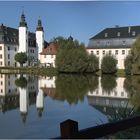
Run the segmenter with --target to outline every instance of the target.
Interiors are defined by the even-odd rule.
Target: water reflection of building
[[[28,80],[27,81],[27,86],[25,87],[21,87],[24,85],[22,85],[18,87],[17,88],[16,81],[18,78],[19,80],[21,76],[16,74],[14,75],[0,74],[0,108],[2,112],[5,112],[9,110],[19,108],[20,111],[22,116],[23,116],[24,120],[28,112],[28,106],[35,103],[36,101],[36,97],[38,89],[38,79],[37,77],[29,76],[29,75],[27,76],[23,75],[24,79]],[[24,81],[23,82],[24,84]]]
[[[55,77],[49,78],[51,77],[43,77],[39,78],[34,76],[25,75],[21,75],[23,76],[17,74],[13,75],[10,75],[0,74],[0,108],[2,112],[6,112],[13,109],[19,108],[19,109],[23,122],[25,122],[27,118],[29,105],[36,104],[36,108],[38,112],[38,116],[41,117],[44,109],[44,97],[48,95],[52,97],[55,93]],[[16,81],[16,80],[20,80],[18,82],[21,84],[16,85]],[[24,80],[28,81],[27,82],[27,85],[26,85]]]
[[[55,95],[56,87],[55,82],[56,78],[54,77],[41,77],[43,78],[39,79],[39,87],[41,91],[42,89],[42,91],[45,95],[53,97]]]
[[[97,89],[95,91],[91,92],[89,90],[88,95],[89,96],[87,96],[89,104],[94,107],[98,109],[104,113],[106,114],[110,114],[115,111],[117,112],[119,108],[132,108],[132,106],[129,101],[129,97],[127,92],[125,91],[124,86],[123,88],[125,78],[122,77],[114,79],[116,82],[116,84],[115,88],[114,88],[108,92],[108,91],[103,89],[103,85],[102,84],[104,83],[101,83],[101,78],[97,79],[99,80],[99,84]],[[109,81],[112,82],[114,81]]]

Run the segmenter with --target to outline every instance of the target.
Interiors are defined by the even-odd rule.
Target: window
[[[123,41],[123,45],[126,45],[126,41]]]
[[[10,47],[8,45],[8,50],[10,50]]]
[[[110,56],[112,51],[110,50],[109,50],[109,54]]]
[[[136,34],[136,32],[134,30],[132,33],[132,36],[135,36]]]
[[[51,55],[51,58],[53,58],[53,55]]]
[[[109,34],[105,33],[105,37],[109,36],[107,35]]]
[[[99,55],[99,51],[96,51],[96,54]]]
[[[34,50],[32,50],[32,53],[34,53]]]
[[[2,62],[0,60],[0,65],[2,65]]]
[[[114,94],[115,94],[116,97],[117,95],[117,91],[116,90]]]
[[[10,59],[10,54],[8,54],[8,59]]]
[[[8,67],[10,65],[10,61],[8,61]]]
[[[122,55],[126,54],[125,53],[125,50],[122,50]]]
[[[3,93],[3,89],[1,89],[1,93]]]
[[[104,55],[105,54],[105,50],[103,50],[102,54]]]
[[[0,54],[0,58],[2,58],[2,54]]]
[[[3,82],[1,80],[1,85],[3,85]]]
[[[15,53],[17,51],[16,47],[15,49]]]
[[[118,53],[118,50],[115,50],[115,55],[119,54]]]
[[[44,55],[44,58],[46,58],[46,55]]]
[[[0,46],[0,50],[2,50],[2,46]]]
[[[120,37],[120,32],[119,33],[118,31],[117,36]]]
[[[91,54],[93,54],[93,51],[91,51]]]
[[[10,81],[8,81],[8,85],[10,86]]]

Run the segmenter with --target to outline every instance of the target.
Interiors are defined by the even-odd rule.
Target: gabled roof
[[[119,38],[134,38],[138,36],[139,33],[140,35],[140,26],[133,26],[119,27],[117,26],[113,28],[107,28],[100,32],[94,36],[90,38],[90,40],[95,39],[104,39]]]

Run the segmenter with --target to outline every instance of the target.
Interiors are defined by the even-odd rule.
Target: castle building
[[[18,66],[17,63],[14,58],[16,53],[20,52],[24,52],[26,53],[28,58],[28,62],[24,65],[30,65],[32,61],[33,62],[38,61],[40,57],[40,53],[41,53],[44,47],[45,49],[48,45],[48,44],[44,39],[44,31],[42,25],[41,19],[38,20],[36,31],[35,33],[29,31],[28,28],[24,13],[22,13],[19,25],[19,28],[17,29],[5,26],[2,24],[1,23],[0,30],[0,67],[11,66]]]
[[[111,54],[115,56],[117,60],[117,65],[118,69],[124,69],[124,60],[129,53],[133,43],[137,40],[136,39],[140,33],[140,26],[135,26],[121,27],[117,26],[113,28],[107,28],[97,34],[91,38],[90,38],[87,49],[88,53],[91,54],[93,53],[94,54],[98,57],[99,57],[99,64],[101,67],[101,61],[104,55],[108,53],[109,54]]]

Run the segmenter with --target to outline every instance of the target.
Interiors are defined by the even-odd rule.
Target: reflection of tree
[[[82,101],[83,101],[85,95],[88,91],[90,88],[90,90],[94,90],[97,86],[98,81],[97,78],[93,78],[92,76],[74,75],[58,75],[56,81],[56,93],[54,97],[55,99],[59,99],[63,101],[66,100],[70,104],[77,104],[79,100]]]
[[[101,78],[101,84],[103,91],[107,92],[109,95],[111,91],[112,92],[117,85],[116,81],[116,77],[112,75],[103,75]]]
[[[87,75],[86,74],[86,79],[88,83],[88,89],[91,93],[92,92],[98,88],[98,83],[99,85],[98,81],[99,83],[98,78],[97,76]]]
[[[130,99],[130,103],[131,101],[132,105],[134,105],[136,110],[140,109],[140,76],[132,76],[134,77],[129,77],[125,79],[124,86],[125,90],[129,93]]]
[[[17,87],[26,88],[27,86],[27,81],[25,77],[24,78],[22,74],[20,77],[20,78],[15,80],[15,84]]]
[[[43,110],[45,109],[41,108],[37,108],[38,116],[39,117],[41,118],[42,116]]]
[[[26,123],[27,113],[28,112],[24,113],[21,113],[22,122],[25,124]]]

